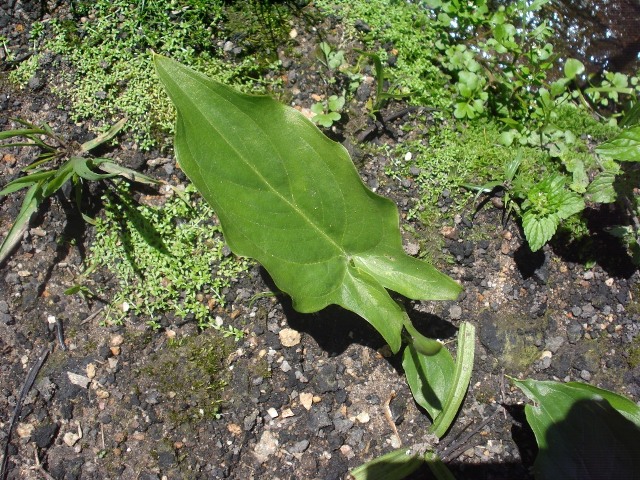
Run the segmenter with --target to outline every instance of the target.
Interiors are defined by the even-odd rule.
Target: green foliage
[[[470,381],[474,355],[475,328],[466,322],[460,327],[457,361],[438,341],[424,337],[414,328],[406,312],[389,295],[387,288],[414,299],[433,300],[455,298],[460,290],[458,285],[426,263],[409,256],[402,250],[397,209],[390,201],[369,191],[360,179],[344,148],[328,139],[301,114],[268,98],[244,95],[165,57],[156,56],[155,60],[158,73],[178,111],[175,143],[176,155],[183,169],[219,216],[226,240],[236,253],[256,258],[269,272],[278,288],[290,295],[297,311],[311,313],[332,304],[337,304],[360,315],[372,324],[385,339],[394,353],[399,351],[403,334],[407,343],[403,363],[415,399],[430,412],[433,422],[430,431],[437,437],[443,436],[450,427],[461,405]],[[374,472],[377,478],[402,478],[426,460],[443,479],[447,470],[435,456],[411,455],[396,452],[355,470],[360,479]],[[237,137],[237,131],[252,132],[247,137]]]
[[[387,292],[387,288],[415,299],[453,299],[461,289],[457,284],[428,264],[405,254],[402,248],[396,207],[392,202],[369,191],[359,177],[344,148],[328,139],[301,114],[268,98],[243,95],[167,58],[155,56],[158,73],[178,111],[178,118],[175,143],[176,155],[181,166],[217,213],[229,245],[237,254],[255,258],[269,271],[279,289],[291,295],[296,310],[311,313],[332,304],[340,305],[364,317],[379,331],[394,351],[398,352],[406,314]],[[251,136],[239,137],[237,131],[251,132]]]
[[[335,15],[338,11],[347,36],[360,38],[364,41],[367,51],[375,53],[383,63],[393,54],[395,58],[394,66],[386,71],[390,83],[395,86],[400,93],[411,93],[411,103],[436,107],[449,105],[451,96],[449,89],[443,88],[447,83],[447,78],[439,66],[437,51],[429,46],[433,45],[437,38],[437,30],[423,7],[415,3],[399,2],[392,0],[383,0],[355,2],[348,0],[318,0],[313,3],[325,15]],[[365,22],[372,28],[369,33],[361,33],[355,27],[356,20]],[[389,50],[380,49],[380,45],[388,46]]]
[[[62,137],[54,133],[46,123],[40,127],[23,120],[17,120],[24,128],[0,132],[0,140],[12,139],[21,137],[27,139],[5,144],[1,147],[34,147],[40,150],[39,157],[22,170],[24,175],[6,184],[0,192],[0,197],[11,194],[23,189],[28,189],[17,217],[0,246],[0,263],[4,261],[19,242],[29,225],[30,220],[44,200],[52,196],[68,182],[72,184],[78,209],[80,210],[83,183],[87,181],[97,181],[118,176],[140,182],[157,185],[157,181],[115,163],[110,159],[92,157],[89,152],[100,145],[112,139],[123,127],[125,120],[119,122],[106,132],[81,145],[66,142]],[[83,218],[93,224],[93,220],[83,214]]]
[[[91,270],[102,267],[113,273],[118,284],[118,290],[111,302],[106,318],[107,322],[120,323],[131,314],[147,316],[152,323],[157,323],[163,314],[170,313],[183,319],[191,314],[200,327],[210,326],[237,337],[240,333],[212,318],[212,307],[225,305],[223,290],[247,270],[248,262],[226,253],[219,226],[215,221],[213,212],[190,185],[179,195],[174,195],[161,206],[136,205],[132,202],[125,186],[121,185],[104,198],[104,216],[96,220],[96,234],[88,261]]]
[[[408,346],[404,350],[402,365],[413,396],[416,402],[427,411],[433,420],[429,432],[440,438],[447,432],[457,414],[466,393],[473,367],[475,330],[473,326],[464,322],[459,330],[457,355],[455,363],[447,348],[440,348],[436,351],[426,352],[420,350],[418,340],[414,332]],[[407,331],[412,332],[413,328],[407,324]]]
[[[367,103],[367,107],[371,114],[374,115],[384,107],[388,100],[405,98],[410,96],[410,93],[399,92],[397,85],[393,85],[385,89],[385,82],[388,76],[379,55],[370,52],[358,51],[362,55],[369,58],[374,64],[375,69],[376,91],[375,96],[373,100],[369,99]]]
[[[270,7],[263,5],[262,17],[249,1],[243,8],[228,6],[221,0],[147,0],[142,3],[123,0],[76,1],[76,14],[85,18],[83,22],[53,21],[48,24],[51,40],[34,47],[34,54],[12,74],[11,78],[21,83],[25,82],[34,74],[40,53],[49,52],[61,55],[64,63],[55,91],[72,102],[72,120],[112,121],[115,116],[128,116],[127,130],[132,132],[140,149],[148,149],[156,143],[158,134],[172,130],[174,114],[153,72],[149,50],[169,54],[191,65],[197,65],[211,75],[249,90],[256,88],[250,78],[266,64],[264,50],[252,50],[241,59],[226,58],[218,38],[228,38],[222,27],[222,21],[231,17],[243,22],[243,32],[252,25],[270,17]],[[281,35],[280,31],[271,30],[275,34]]]
[[[343,109],[345,102],[344,94],[343,96],[331,95],[326,102],[318,102],[312,105],[310,110],[315,114],[312,118],[312,121],[327,128],[331,127],[333,123],[338,121],[342,118],[339,112]]]
[[[612,392],[581,383],[571,382],[564,384],[552,381],[514,380],[514,382],[536,405],[525,405],[526,418],[533,430],[540,450],[534,465],[536,479],[573,479],[608,478],[613,475],[617,478],[634,478],[640,466],[640,408],[634,402]]]

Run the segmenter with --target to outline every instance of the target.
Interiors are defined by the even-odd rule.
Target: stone
[[[83,388],[87,388],[91,382],[92,381],[88,377],[71,372],[67,372],[67,375],[71,383],[75,385],[79,386]]]
[[[301,340],[301,334],[297,331],[293,329],[289,328],[281,329],[278,334],[281,344],[285,347],[291,347],[295,346],[299,344]]]
[[[254,454],[259,463],[264,463],[268,460],[270,456],[274,455],[277,451],[279,442],[277,436],[269,430],[265,430],[262,434],[259,440],[254,449]]]
[[[300,403],[306,410],[310,410],[312,406],[313,402],[313,394],[309,393],[301,393],[299,396]]]

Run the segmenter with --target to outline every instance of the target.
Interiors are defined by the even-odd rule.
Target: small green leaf
[[[529,211],[525,211],[522,217],[523,230],[531,251],[535,252],[544,246],[553,236],[557,229],[559,221],[557,215],[549,215],[540,217]]]
[[[635,126],[623,131],[613,139],[600,145],[595,151],[599,154],[616,160],[623,161],[636,162],[640,161],[640,126]]]
[[[614,173],[606,171],[598,174],[588,186],[586,190],[586,195],[590,201],[598,203],[611,203],[615,202],[617,195],[614,186],[615,179],[616,177]]]
[[[582,74],[585,70],[584,64],[580,61],[576,59],[570,58],[565,62],[564,69],[564,73],[565,77],[569,79],[573,79],[577,76]]]
[[[428,356],[420,354],[411,343],[410,344],[405,347],[402,364],[405,375],[415,401],[426,410],[433,421],[442,411],[447,394],[450,389],[455,367],[455,363],[449,351],[445,348],[441,348],[437,354]]]
[[[339,96],[333,95],[329,97],[328,103],[328,107],[330,111],[336,112],[340,111],[344,107],[345,101],[345,97],[343,96]]]
[[[566,190],[563,190],[553,201],[558,202],[554,205],[557,207],[557,215],[560,220],[564,220],[577,213],[581,212],[586,207],[583,198],[577,193]]]
[[[526,405],[525,412],[527,420],[533,430],[540,450],[534,465],[535,474],[538,479],[593,480],[605,478],[636,478],[640,467],[640,408],[633,402],[615,393],[580,383],[562,383],[550,381],[514,380],[514,382],[536,405]]]

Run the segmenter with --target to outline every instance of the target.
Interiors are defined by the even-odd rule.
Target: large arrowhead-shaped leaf
[[[218,214],[227,243],[236,254],[255,258],[267,269],[277,286],[292,297],[294,308],[303,313],[315,312],[331,304],[337,304],[362,316],[380,332],[395,352],[400,349],[403,311],[388,294],[387,288],[414,299],[455,299],[460,291],[459,285],[427,263],[406,255],[402,249],[397,209],[391,201],[373,193],[363,184],[345,149],[325,136],[300,113],[267,97],[242,94],[165,57],[154,56],[158,74],[177,110],[175,149],[179,165]]]

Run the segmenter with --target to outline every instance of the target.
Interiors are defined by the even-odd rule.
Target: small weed
[[[235,337],[241,334],[211,320],[211,312],[215,305],[225,305],[224,291],[248,266],[248,261],[236,257],[227,252],[212,210],[195,192],[193,186],[188,186],[184,192],[185,201],[176,194],[161,207],[139,206],[126,201],[128,191],[121,185],[117,191],[105,196],[105,217],[97,219],[96,236],[88,261],[89,265],[103,267],[111,271],[118,282],[118,291],[113,298],[107,321],[119,323],[132,314],[148,317],[151,326],[158,326],[161,315],[168,314],[183,318],[191,315],[201,327],[210,326],[222,330]]]

